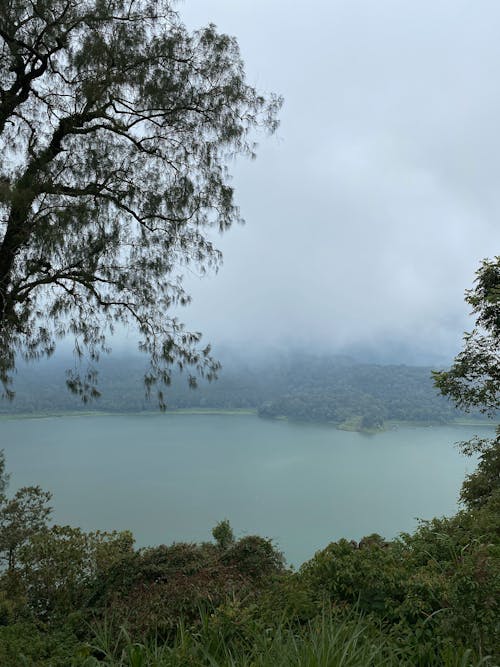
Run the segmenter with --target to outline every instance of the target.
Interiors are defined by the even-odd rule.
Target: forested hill
[[[346,357],[324,356],[296,353],[261,357],[250,361],[229,357],[224,363],[218,380],[212,383],[201,382],[196,390],[188,388],[184,376],[176,376],[166,394],[168,408],[215,408],[224,409],[253,408],[263,417],[286,417],[299,420],[335,422],[344,428],[365,429],[381,427],[386,420],[399,420],[432,423],[449,421],[461,415],[450,402],[437,394],[431,379],[431,368],[401,365],[384,365],[360,363]],[[144,361],[141,357],[113,356],[101,362],[99,386],[102,396],[90,404],[84,405],[65,389],[65,370],[72,365],[72,360],[60,359],[20,368],[15,381],[16,396],[13,402],[0,400],[0,413],[19,413],[90,410],[125,412],[157,409],[154,400],[146,400],[143,387]]]

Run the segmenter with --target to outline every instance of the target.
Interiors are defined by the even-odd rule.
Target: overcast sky
[[[188,280],[194,303],[181,313],[189,327],[202,330],[216,345],[222,342],[308,344],[335,349],[341,345],[399,341],[435,353],[455,354],[467,320],[463,292],[470,285],[481,259],[499,254],[500,179],[500,3],[496,0],[406,0],[311,0],[307,3],[276,0],[185,0],[178,8],[187,25],[194,28],[212,22],[239,41],[249,81],[262,90],[284,95],[281,125],[275,138],[262,136],[256,162],[239,161],[234,169],[237,197],[247,225],[231,229],[220,241],[225,263],[216,276]]]

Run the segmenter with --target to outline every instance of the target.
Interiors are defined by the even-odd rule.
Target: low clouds
[[[234,183],[247,225],[232,230],[218,242],[226,257],[219,275],[187,280],[194,302],[182,315],[190,327],[202,329],[213,342],[306,343],[333,348],[350,344],[372,344],[389,339],[453,355],[463,329],[469,326],[463,296],[481,259],[499,253],[500,187],[500,86],[497,70],[500,64],[500,43],[497,37],[500,14],[499,3],[454,1],[407,3],[385,0],[317,0],[306,5],[279,0],[251,2],[188,0],[178,8],[188,25],[195,27],[213,21],[220,30],[238,36],[250,82],[285,95],[285,102],[278,137],[261,138],[257,161],[237,163]]]

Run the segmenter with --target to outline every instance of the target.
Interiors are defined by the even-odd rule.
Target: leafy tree
[[[43,531],[46,526],[52,510],[47,504],[51,498],[50,492],[45,492],[39,486],[21,487],[11,500],[5,499],[0,509],[0,553],[7,562],[9,570],[14,569],[19,548],[25,544],[32,536]]]
[[[227,159],[239,154],[254,156],[252,132],[258,126],[274,132],[281,99],[271,95],[266,99],[247,83],[236,39],[219,33],[213,25],[190,34],[168,0],[37,0],[36,4],[17,0],[2,0],[0,15],[0,285],[0,379],[8,395],[17,356],[33,359],[53,353],[58,339],[68,334],[74,337],[76,354],[88,356],[88,367],[68,373],[67,385],[85,400],[97,394],[94,363],[106,349],[106,337],[116,325],[135,325],[140,335],[140,349],[150,356],[150,367],[145,376],[146,387],[169,385],[171,365],[188,366],[195,373],[212,377],[219,367],[207,348],[199,349],[200,334],[186,332],[176,317],[167,315],[173,306],[190,302],[179,273],[189,264],[202,271],[219,264],[221,256],[211,240],[210,229],[225,230],[241,218],[229,182]]]
[[[47,618],[52,614],[65,614],[83,607],[93,591],[97,577],[104,576],[115,565],[133,552],[133,537],[129,531],[102,532],[98,531],[87,533],[78,528],[54,525],[49,529],[33,534],[19,551],[19,569],[21,588],[30,607],[40,617]]]
[[[29,541],[32,537],[46,528],[52,509],[48,504],[51,498],[51,494],[42,490],[39,486],[21,487],[11,499],[4,499],[0,507],[0,558],[6,562],[9,572],[15,569],[19,549]]]
[[[450,397],[458,407],[468,410],[474,407],[485,413],[493,414],[500,406],[500,255],[493,260],[484,260],[476,274],[475,287],[471,290],[467,290],[465,300],[472,308],[472,312],[476,317],[475,327],[472,331],[464,334],[464,347],[455,359],[451,369],[434,373],[435,384],[442,394]]]
[[[461,501],[470,508],[478,508],[484,506],[495,493],[500,495],[500,440],[498,436],[491,446],[480,454],[478,467],[475,472],[467,476],[462,486],[460,497]]]
[[[217,524],[212,530],[212,534],[215,540],[217,545],[220,549],[224,550],[228,548],[233,545],[235,540],[233,531],[230,524],[229,520],[225,519]]]
[[[271,540],[255,535],[249,535],[240,539],[223,552],[222,557],[222,561],[235,567],[243,574],[250,577],[265,578],[283,571],[285,566],[285,560],[283,555],[275,546]]]
[[[5,472],[5,455],[3,450],[0,450],[0,499],[3,499],[5,496],[5,492],[7,488],[9,480],[10,475]]]
[[[472,313],[476,315],[475,327],[471,332],[465,333],[463,350],[457,355],[449,371],[434,372],[435,383],[443,395],[451,397],[458,407],[467,410],[474,408],[493,416],[500,407],[500,255],[491,260],[484,260],[476,274],[475,287],[466,292],[466,302],[472,306]],[[500,493],[500,427],[498,427],[496,437],[492,439],[476,437],[467,442],[461,443],[464,452],[470,454],[477,451],[480,455],[477,470],[466,478],[461,493],[461,500],[470,508],[482,507],[493,495]]]

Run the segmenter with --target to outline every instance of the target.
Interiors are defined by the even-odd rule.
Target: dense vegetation
[[[21,488],[10,499],[4,493],[0,508],[0,555],[4,564],[0,585],[0,665],[65,666],[124,665],[406,665],[410,666],[498,664],[500,657],[499,609],[500,591],[500,491],[497,460],[493,475],[489,459],[469,481],[463,492],[464,508],[454,517],[423,522],[414,535],[405,534],[390,543],[374,533],[357,543],[344,540],[329,544],[296,572],[289,570],[271,541],[254,535],[236,539],[227,521],[220,522],[213,530],[214,542],[134,549],[130,532],[89,533],[67,526],[50,526],[49,496],[37,487]],[[483,478],[491,480],[486,492]]]
[[[349,358],[334,356],[314,356],[305,352],[258,359],[251,363],[242,361],[228,355],[217,382],[200,384],[196,391],[189,390],[179,378],[175,379],[166,396],[169,408],[257,409],[261,417],[285,417],[298,420],[335,422],[344,428],[365,429],[378,429],[388,420],[428,423],[444,423],[464,415],[448,400],[438,394],[432,383],[430,368],[401,365],[381,365],[356,362]],[[68,360],[63,358],[53,362],[20,369],[16,381],[17,394],[14,403],[0,402],[0,412],[7,413],[14,411],[20,413],[93,409],[122,412],[157,409],[155,404],[147,401],[141,388],[141,375],[144,371],[142,360],[135,355],[128,358],[101,360],[101,398],[83,406],[77,397],[61,391]]]

